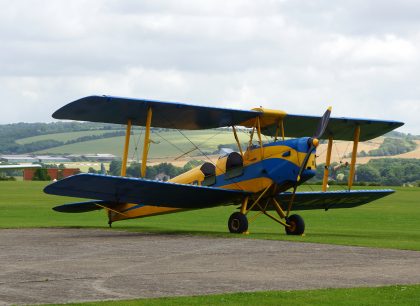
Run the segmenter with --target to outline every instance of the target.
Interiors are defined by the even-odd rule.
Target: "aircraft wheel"
[[[247,231],[248,227],[248,222],[247,217],[243,214],[239,212],[234,212],[230,217],[228,223],[228,227],[230,232],[233,233],[242,233]]]
[[[301,235],[304,233],[305,229],[305,224],[303,218],[300,216],[295,214],[293,215],[292,215],[286,219],[286,223],[291,226],[289,227],[285,227],[286,233],[289,235]]]

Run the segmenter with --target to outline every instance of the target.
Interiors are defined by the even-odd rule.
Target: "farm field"
[[[352,148],[352,142],[346,141],[334,141],[333,146],[331,158],[331,162],[335,162],[346,161],[350,162],[351,158],[349,157],[345,157],[346,155],[351,154]],[[379,137],[368,141],[359,143],[357,152],[363,151],[368,152],[375,149],[378,149],[383,142],[385,138],[383,137]],[[317,154],[319,163],[324,163],[326,159],[327,143],[321,143],[317,149]],[[368,162],[372,157],[365,157],[362,162],[360,157],[357,158],[358,164],[364,164]]]
[[[231,131],[223,130],[205,130],[201,131],[182,131],[188,139],[177,131],[152,131],[150,153],[150,158],[163,158],[168,157],[175,158],[187,152],[192,156],[202,155],[199,150],[193,150],[194,146],[191,142],[199,146],[200,150],[208,152],[216,151],[219,144],[232,144],[235,142]],[[99,153],[110,153],[118,156],[122,156],[122,148],[124,141],[124,137],[120,136],[77,143],[66,145],[39,151],[34,153],[68,154]],[[55,140],[64,141],[75,139],[79,137],[91,135],[99,135],[109,131],[90,131],[50,134],[31,137],[18,140],[17,142],[21,144],[29,143],[34,141],[51,139]],[[335,141],[331,162],[347,161],[350,159],[343,157],[351,152],[352,143],[344,141]],[[143,133],[137,129],[131,137],[130,159],[138,159],[141,154],[143,142]],[[360,143],[358,147],[358,152],[377,149],[384,140],[384,136],[369,141]],[[319,160],[324,161],[328,144],[324,143],[319,146],[318,151]],[[403,158],[413,158],[420,157],[420,148],[415,151],[397,156]],[[248,141],[246,132],[240,132],[238,135],[242,143],[246,143]],[[372,157],[359,158],[359,163],[367,163]],[[135,151],[136,143],[139,149]]]
[[[187,139],[177,131],[166,131],[162,132],[152,131],[151,135],[150,158],[172,157],[174,158],[191,151],[190,156],[201,155],[201,151],[212,152],[216,150],[219,144],[231,144],[235,142],[231,132],[223,130],[202,130],[198,131],[182,131],[186,135]],[[94,153],[109,153],[118,156],[122,155],[124,141],[124,137],[114,137],[83,142],[66,145],[36,152],[37,153],[42,153],[61,154],[66,153],[71,154],[75,153],[79,154]],[[143,143],[143,134],[137,130],[134,135],[131,135],[131,142],[129,154],[129,158],[134,159],[141,156]],[[247,140],[246,134],[242,133],[237,133],[243,143]],[[192,143],[198,146],[201,149],[197,151]],[[138,147],[137,151],[134,149]]]
[[[390,158],[399,158],[408,159],[413,158],[420,159],[420,141],[418,140],[416,140],[417,147],[415,150],[405,153],[397,155],[391,156],[387,156]],[[385,158],[384,157],[377,157],[358,157],[357,162],[360,164],[364,164],[368,162],[368,161],[372,159],[376,159]],[[351,160],[349,159],[345,159],[346,161]]]
[[[235,206],[228,206],[146,218],[129,220],[113,223],[113,230],[178,234],[186,233],[196,235],[203,235],[234,238],[239,237],[306,242],[326,243],[412,250],[420,250],[420,204],[418,200],[420,196],[420,188],[396,187],[397,193],[373,203],[352,209],[331,210],[327,212],[321,210],[307,211],[300,212],[306,223],[306,235],[302,237],[290,236],[285,235],[283,228],[267,218],[260,217],[249,226],[250,235],[234,235],[227,232],[227,221],[231,213],[235,210]],[[45,182],[18,181],[16,182],[0,182],[0,210],[1,228],[56,227],[107,228],[107,220],[103,211],[98,211],[81,214],[66,214],[54,212],[51,208],[58,205],[77,201],[77,199],[47,195],[42,192]]]
[[[97,130],[79,131],[63,133],[48,134],[29,137],[20,139],[16,141],[19,144],[27,144],[33,142],[44,140],[52,140],[61,141],[65,142],[70,140],[74,140],[83,136],[102,135],[106,133],[109,133],[118,131],[122,131],[124,129],[119,129],[121,130]]]
[[[189,131],[182,131],[183,135],[179,132],[175,130],[169,131],[152,131],[151,137],[152,141],[150,148],[149,154],[150,160],[167,159],[160,162],[169,161],[174,162],[180,156],[191,156],[197,159],[203,159],[202,151],[208,154],[217,150],[218,145],[222,144],[226,145],[235,143],[233,136],[231,131],[225,130],[209,129],[211,130]],[[100,153],[109,153],[121,157],[124,140],[124,136],[93,140],[70,144],[39,151],[32,153],[43,154],[77,154]],[[53,140],[64,141],[73,140],[83,136],[96,135],[118,131],[116,130],[93,130],[91,131],[84,131],[41,135],[17,140],[18,144],[25,144],[36,141],[45,140]],[[335,141],[334,144],[331,158],[331,162],[350,161],[350,158],[345,156],[351,154],[352,142],[344,141]],[[129,154],[129,158],[133,160],[139,160],[141,157],[144,134],[139,130],[134,130],[134,134],[131,137],[131,144]],[[358,152],[378,149],[385,139],[384,137],[379,137],[369,141],[359,143]],[[417,140],[418,147],[413,151],[403,154],[385,157],[399,158],[420,158],[420,141]],[[322,143],[317,150],[318,159],[321,163],[326,159],[327,143]],[[367,156],[358,158],[358,164],[365,164],[370,160],[384,157],[376,157]],[[242,143],[246,143],[248,139],[246,131],[240,131],[238,135]],[[198,145],[199,149],[196,149],[194,145]],[[264,137],[265,141],[270,138]]]

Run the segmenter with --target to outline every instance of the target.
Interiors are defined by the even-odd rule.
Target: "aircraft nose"
[[[301,175],[301,181],[303,182],[308,180],[315,176],[316,172],[316,170],[314,169],[307,169],[303,170],[303,171]]]
[[[304,153],[308,152],[308,151],[312,145],[313,138],[307,137],[301,137],[303,138],[299,138],[297,142],[297,150],[300,152]]]

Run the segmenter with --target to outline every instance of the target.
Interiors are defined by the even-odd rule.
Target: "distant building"
[[[80,169],[78,168],[66,168],[62,169],[56,168],[42,168],[48,171],[47,172],[48,176],[50,176],[51,180],[57,180],[73,175],[80,173]],[[23,178],[25,180],[32,180],[37,169],[24,169]]]
[[[160,173],[156,175],[154,179],[160,181],[168,181],[170,178],[170,176],[164,173]]]
[[[62,156],[57,156],[41,155],[37,156],[27,155],[0,155],[0,161],[2,161],[10,163],[39,163],[37,162],[46,163],[57,163],[70,162],[70,159],[66,158]]]
[[[37,158],[39,162],[44,163],[59,163],[68,162],[72,161],[68,158],[61,156],[55,156],[42,155],[38,156],[35,156],[35,158]]]
[[[35,163],[40,161],[34,157],[27,155],[0,155],[0,161],[6,162],[9,163]]]
[[[104,153],[97,153],[93,154],[85,154],[81,156],[88,160],[99,161],[111,161],[117,158],[118,157],[112,154]]]

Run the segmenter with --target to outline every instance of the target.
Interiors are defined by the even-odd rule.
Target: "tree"
[[[105,163],[101,163],[101,168],[100,173],[105,175],[106,174],[106,170],[104,164]]]
[[[141,164],[136,162],[132,162],[128,168],[127,169],[127,176],[136,177],[140,177],[140,174]]]
[[[183,166],[183,170],[186,171],[188,171],[204,163],[203,161],[195,160],[191,160],[189,161]]]
[[[378,170],[369,165],[359,165],[357,169],[357,177],[359,182],[380,182],[381,178],[380,174]]]
[[[32,179],[34,181],[50,181],[51,179],[51,178],[48,174],[47,169],[41,168],[35,170],[34,175]]]
[[[110,163],[109,172],[110,174],[116,176],[120,175],[121,173],[121,160],[114,160]]]

